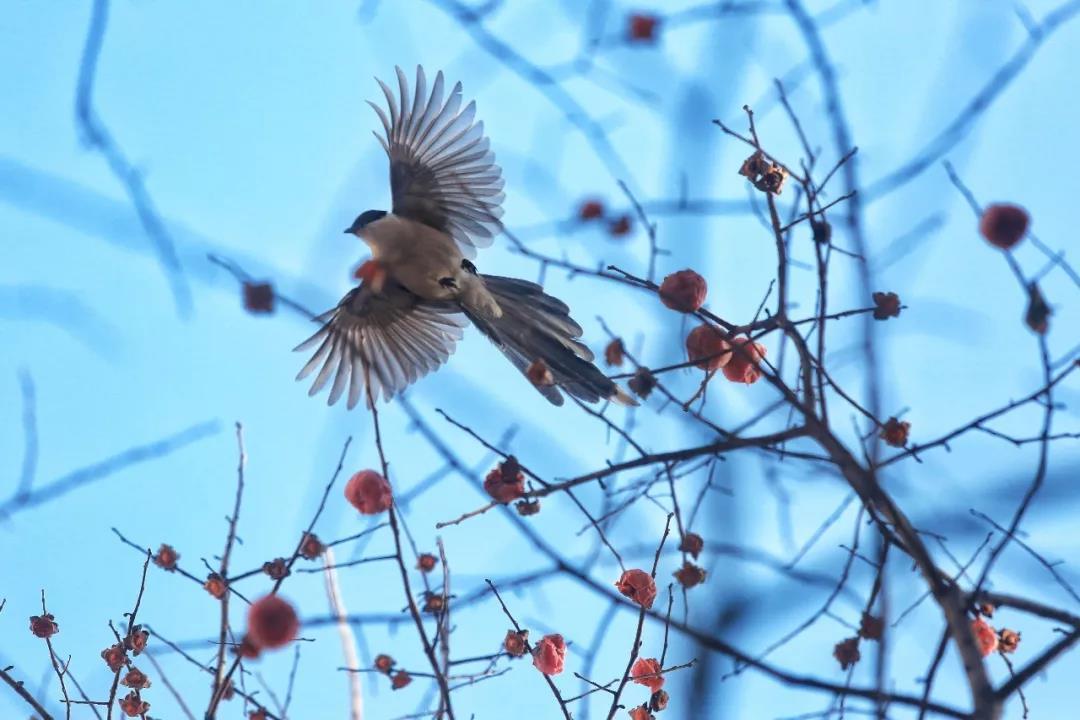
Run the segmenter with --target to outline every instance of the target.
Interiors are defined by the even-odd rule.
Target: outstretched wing
[[[453,236],[467,256],[474,256],[473,248],[490,246],[493,238],[501,229],[503,179],[480,122],[474,122],[475,102],[471,102],[461,111],[461,84],[457,82],[444,102],[444,78],[440,70],[429,96],[424,70],[418,66],[415,93],[411,98],[404,71],[396,67],[399,89],[398,99],[385,83],[378,79],[388,105],[389,117],[378,105],[369,102],[378,114],[385,130],[385,138],[375,134],[389,156],[393,213],[428,225]]]
[[[324,324],[315,334],[294,349],[300,351],[318,347],[297,376],[297,380],[303,379],[321,366],[309,391],[309,396],[318,393],[333,379],[327,404],[333,405],[348,389],[348,408],[353,409],[369,384],[368,401],[369,407],[380,393],[388,400],[425,375],[435,370],[449,358],[463,334],[464,319],[453,305],[422,300],[390,280],[381,292],[376,294],[363,285],[349,292],[336,307],[319,318]]]

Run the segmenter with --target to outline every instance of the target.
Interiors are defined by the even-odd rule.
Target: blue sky
[[[797,162],[799,142],[776,101],[772,78],[788,78],[792,103],[826,166],[837,160],[817,78],[806,67],[807,50],[783,10],[671,26],[655,47],[604,47],[592,75],[567,77],[559,85],[600,124],[626,171],[617,175],[547,95],[492,56],[435,2],[178,3],[113,1],[97,76],[94,106],[146,183],[177,248],[194,300],[191,317],[182,320],[131,203],[102,158],[83,144],[74,119],[75,84],[91,3],[11,2],[0,18],[0,233],[7,260],[1,265],[0,452],[14,488],[23,452],[19,372],[33,377],[39,435],[38,484],[210,420],[218,432],[0,523],[1,663],[13,663],[30,688],[48,677],[45,650],[24,628],[45,587],[75,676],[97,696],[110,680],[97,655],[134,598],[140,558],[109,532],[113,525],[141,544],[174,543],[195,572],[220,552],[235,482],[234,420],[244,424],[249,465],[236,566],[252,566],[283,552],[308,522],[347,436],[354,436],[346,470],[376,466],[369,416],[313,400],[292,379],[303,360],[289,351],[310,332],[305,321],[284,311],[262,318],[243,312],[235,281],[205,256],[219,253],[313,309],[327,309],[346,289],[365,248],[339,231],[360,211],[389,205],[385,155],[373,137],[376,76],[389,80],[395,64],[445,70],[475,100],[507,179],[506,224],[539,252],[644,273],[649,248],[641,228],[618,242],[596,229],[558,229],[584,196],[626,208],[618,178],[646,203],[679,197],[747,200],[745,182],[735,173],[746,151],[710,121],[743,127],[742,104],[757,108],[761,137],[774,154]],[[885,413],[906,412],[915,441],[929,439],[1040,385],[1037,345],[1022,323],[1023,301],[1004,261],[978,237],[971,212],[936,162],[894,193],[866,201],[866,233],[878,288],[898,291],[909,309],[878,328]],[[822,15],[866,187],[887,176],[931,143],[1026,39],[1012,2],[883,2],[807,4]],[[1052,247],[1076,253],[1072,169],[1080,160],[1080,102],[1067,83],[1077,72],[1080,22],[1063,25],[946,156],[979,199],[1018,201],[1030,210],[1037,235]],[[412,387],[407,400],[464,462],[484,474],[493,456],[433,412],[439,407],[550,478],[573,477],[627,452],[604,426],[574,407],[550,408],[478,334],[470,332],[449,366]],[[949,551],[966,560],[987,533],[968,508],[1006,519],[1030,474],[1035,454],[980,434],[886,472],[886,484],[920,527],[949,536]],[[803,465],[731,454],[698,521],[706,541],[751,547],[788,560],[848,493],[836,478]],[[772,242],[754,215],[744,210],[720,216],[657,214],[661,274],[693,266],[709,280],[709,308],[734,322],[751,319],[776,268]],[[456,589],[545,567],[547,562],[495,511],[438,533],[433,525],[481,505],[484,497],[460,474],[448,473],[404,509],[420,549],[445,541]],[[689,618],[709,627],[721,609],[741,614],[725,638],[758,652],[815,611],[829,591],[723,555],[709,555],[710,582],[690,596]],[[595,350],[607,343],[599,316],[653,367],[681,360],[684,319],[632,289],[548,270],[544,285],[572,306]],[[785,688],[750,672],[720,683],[729,661],[713,656],[706,678],[707,711],[687,705],[691,673],[670,678],[671,717],[785,717],[826,707],[829,698]],[[484,26],[541,68],[563,67],[577,56],[584,34],[585,2],[503,3]],[[533,632],[558,630],[580,648],[588,646],[607,604],[566,578],[506,597]],[[151,572],[141,616],[172,640],[196,641],[215,635],[217,609],[208,596],[182,578]],[[1075,557],[1070,486],[1080,454],[1074,441],[1056,446],[1046,490],[1025,524],[1028,542],[1052,559]],[[344,717],[346,682],[336,635],[322,626],[307,631],[293,704],[299,717]],[[533,670],[519,662],[509,674],[461,691],[456,703],[479,717],[556,717],[547,689]],[[395,488],[405,493],[441,467],[440,458],[396,404],[382,415]],[[894,632],[889,665],[897,688],[916,692],[938,632],[937,610],[925,602]],[[350,612],[395,613],[404,605],[395,568],[384,562],[341,572]],[[842,683],[830,648],[851,630],[827,617],[771,659],[783,665]],[[532,524],[568,558],[587,558],[597,542],[569,501],[554,498]],[[636,503],[610,530],[613,542],[644,565],[663,528],[664,498]],[[704,441],[708,438],[654,400],[636,414],[638,439],[655,451]],[[1031,558],[1010,550],[994,578],[996,586],[1064,605],[1073,602]],[[507,627],[491,601],[459,612],[454,653],[494,652]],[[1076,287],[1053,271],[1042,286],[1054,306],[1051,357],[1064,357],[1077,342]],[[733,427],[775,398],[762,386],[712,388],[707,407],[717,421]],[[805,568],[835,579],[855,525],[853,505],[805,558]],[[424,667],[412,629],[362,628],[362,658],[388,651],[410,668]],[[613,618],[592,676],[605,681],[621,673],[636,618],[622,611]],[[397,693],[365,680],[368,718],[396,718],[423,708],[424,684]],[[1080,661],[1071,655],[1027,693],[1036,716],[1054,717]],[[856,323],[830,331],[837,380],[860,387]],[[482,271],[536,278],[537,267],[500,240],[478,260]],[[326,615],[321,578],[291,577],[285,592],[307,618]],[[170,679],[201,706],[209,680],[175,656],[162,655]],[[335,493],[317,531],[327,539],[366,527]],[[851,264],[838,263],[829,302],[836,308],[864,306]],[[919,596],[918,581],[898,566],[887,587],[894,614]],[[850,598],[838,600],[837,615],[853,623],[873,576],[857,565]],[[1060,388],[1059,431],[1076,431],[1080,395],[1075,381]],[[939,681],[942,700],[965,704],[958,660],[950,655]],[[283,652],[253,668],[282,688],[292,656]],[[813,308],[813,274],[794,271],[792,294],[806,314]],[[1024,620],[1025,647],[1038,648],[1053,638],[1052,628]],[[156,717],[181,717],[158,683],[148,694]],[[1031,408],[997,427],[1023,436],[1038,419]],[[1028,243],[1016,257],[1031,274],[1046,262]],[[604,36],[619,36],[627,7],[614,6]],[[695,647],[674,637],[669,659],[686,663]],[[356,553],[386,553],[390,536],[378,533]],[[688,396],[699,378],[687,370],[672,381]],[[618,568],[602,560],[593,575],[614,582]],[[11,694],[0,694],[3,715],[22,711]],[[872,665],[864,662],[854,681],[873,683]],[[647,647],[661,643],[662,628],[647,628]],[[1056,4],[1028,2],[1037,20]],[[574,695],[580,684],[567,673],[559,684]],[[581,496],[598,509],[601,495],[592,487]],[[922,226],[916,241],[892,244]],[[812,260],[808,241],[794,259]]]

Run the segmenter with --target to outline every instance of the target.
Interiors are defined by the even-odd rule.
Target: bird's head
[[[347,234],[352,234],[362,238],[362,231],[368,225],[386,216],[388,212],[380,210],[367,210],[359,215],[349,227],[343,231]]]

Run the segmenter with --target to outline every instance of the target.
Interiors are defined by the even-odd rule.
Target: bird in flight
[[[318,370],[308,395],[314,395],[330,384],[329,405],[346,395],[351,410],[365,394],[370,407],[381,393],[387,401],[447,361],[470,321],[556,406],[564,402],[562,391],[588,403],[608,399],[630,406],[637,403],[593,364],[593,353],[580,340],[583,330],[569,315],[568,305],[545,293],[540,285],[520,279],[480,274],[472,261],[478,248],[488,247],[502,227],[503,180],[481,122],[475,121],[475,101],[462,108],[462,88],[459,82],[446,94],[442,71],[437,74],[429,95],[423,68],[418,66],[414,93],[410,93],[405,73],[397,67],[398,95],[378,79],[390,112],[369,101],[381,121],[386,136],[376,135],[390,159],[391,211],[366,210],[344,231],[365,241],[373,256],[356,271],[361,283],[346,294],[336,307],[318,318],[323,326],[295,350],[316,350],[297,376],[298,381]]]

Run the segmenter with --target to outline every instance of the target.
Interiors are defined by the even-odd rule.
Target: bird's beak
[[[350,228],[346,228],[343,232],[345,233],[343,234],[351,234],[352,232],[351,226]]]

